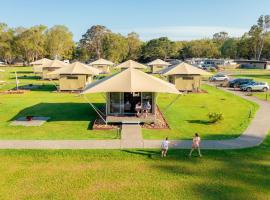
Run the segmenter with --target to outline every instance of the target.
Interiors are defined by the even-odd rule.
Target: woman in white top
[[[199,133],[195,133],[195,137],[194,135],[192,143],[192,148],[189,154],[189,157],[191,157],[192,153],[194,150],[195,149],[197,149],[200,157],[202,156],[200,150],[200,144],[201,140],[198,134]]]
[[[135,105],[135,109],[137,113],[138,114],[136,114],[138,118],[142,109],[142,107],[141,102],[139,102]]]
[[[168,150],[169,146],[170,141],[169,143],[168,138],[167,136],[166,139],[162,142],[161,147],[161,157],[166,157],[167,155]]]

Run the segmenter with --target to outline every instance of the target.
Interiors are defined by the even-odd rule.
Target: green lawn
[[[0,139],[113,139],[118,138],[117,130],[105,131],[95,131],[91,130],[93,122],[97,115],[84,98],[80,97],[75,94],[59,93],[54,93],[55,87],[50,81],[38,80],[31,72],[31,68],[27,67],[18,67],[16,68],[2,68],[6,70],[4,79],[9,83],[2,88],[2,90],[13,88],[15,87],[14,73],[15,69],[19,75],[20,85],[31,84],[35,84],[41,87],[34,91],[30,91],[23,94],[0,94]],[[193,136],[194,132],[199,132],[203,138],[215,139],[236,137],[244,131],[250,120],[247,116],[253,115],[257,108],[256,105],[233,95],[221,91],[209,86],[202,87],[209,92],[205,94],[189,94],[182,97],[164,114],[172,130],[143,130],[144,137],[148,139],[160,139],[168,136],[172,139],[189,139]],[[11,121],[21,116],[27,115],[51,117],[50,121],[39,127],[14,127],[9,125]],[[208,124],[207,114],[210,112],[222,112],[224,115],[224,120],[216,124]],[[176,95],[160,94],[158,98],[158,104],[162,111],[175,97]],[[104,105],[104,99],[101,94],[87,95],[90,100],[98,106]]]
[[[215,88],[211,86],[204,85],[203,89],[209,93],[194,94],[190,94],[180,97],[180,99],[170,107],[164,115],[167,120],[171,130],[143,130],[144,139],[161,139],[167,136],[171,139],[190,139],[196,131],[205,139],[224,139],[236,137],[242,133],[247,127],[250,121],[249,115],[253,116],[253,115],[258,107],[254,104],[239,97]],[[209,123],[207,114],[211,112],[219,112],[223,113],[224,119],[216,124]],[[159,95],[158,102],[162,111],[167,105],[171,101],[176,97],[173,95]]]
[[[72,199],[106,199],[115,200],[142,199],[199,200],[267,200],[270,196],[270,136],[261,147],[240,150],[220,150],[216,151],[202,150],[203,157],[199,158],[195,154],[190,160],[187,156],[189,150],[170,150],[167,158],[161,160],[158,150],[56,150],[47,151],[29,150],[0,150],[0,199],[10,200],[27,199],[53,199],[58,200],[63,199],[67,200]]]

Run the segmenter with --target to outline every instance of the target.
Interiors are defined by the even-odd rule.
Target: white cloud
[[[195,39],[210,38],[214,35],[213,34],[221,31],[225,31],[229,33],[229,36],[235,37],[239,37],[240,36],[244,33],[248,31],[248,28],[223,27],[221,26],[171,26],[165,27],[159,27],[141,28],[125,29],[127,28],[119,29],[112,29],[112,31],[127,35],[126,34],[133,31],[138,33],[139,34],[141,39],[143,40],[147,40],[151,39],[165,36],[171,39],[172,40],[190,40]]]

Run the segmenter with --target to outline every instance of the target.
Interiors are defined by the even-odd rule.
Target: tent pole
[[[164,110],[164,114],[172,105],[173,104],[178,100],[181,95],[179,95],[167,106]]]
[[[107,122],[104,118],[100,113],[102,111],[98,111],[98,109],[87,99],[85,95],[83,95],[84,97],[91,106],[101,118],[107,126]]]

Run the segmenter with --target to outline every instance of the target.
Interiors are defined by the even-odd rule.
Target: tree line
[[[251,27],[249,31],[245,33],[240,37],[230,37],[227,32],[214,33],[212,38],[187,41],[172,41],[165,37],[156,38],[145,42],[140,39],[138,33],[132,32],[125,36],[113,32],[104,26],[99,25],[91,26],[76,44],[73,40],[73,35],[69,29],[65,26],[59,25],[49,28],[43,25],[40,25],[28,28],[21,27],[11,28],[5,23],[0,23],[0,60],[8,63],[12,63],[17,60],[20,60],[28,63],[43,57],[52,58],[78,60],[84,62],[100,58],[104,58],[117,63],[130,59],[146,62],[157,58],[166,59],[170,58],[183,59],[195,57],[220,58],[266,60],[270,59],[270,35],[269,31],[270,25],[270,15],[261,15],[256,24]]]

